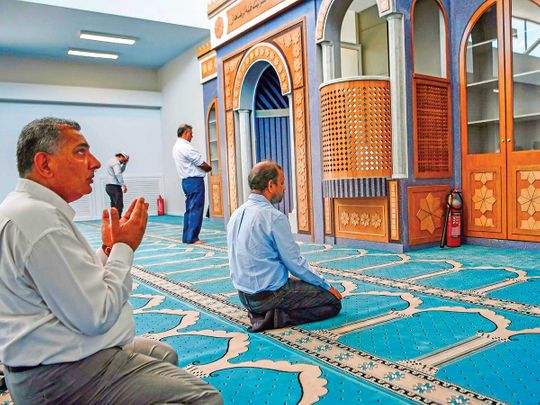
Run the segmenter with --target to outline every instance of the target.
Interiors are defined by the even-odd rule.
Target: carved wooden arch
[[[342,4],[346,1],[342,0],[323,0],[318,13],[316,29],[316,41],[320,42],[326,39],[326,28],[328,17],[332,8],[336,4]],[[380,15],[396,9],[395,4],[396,0],[376,0],[376,4],[377,4]],[[350,0],[347,6],[348,8],[352,4],[353,0]]]
[[[279,59],[272,65],[279,75],[279,66],[285,67],[288,75],[288,81],[281,83],[282,94],[290,93],[292,105],[291,125],[294,132],[294,144],[295,156],[296,178],[296,199],[298,232],[313,235],[311,171],[309,112],[309,92],[307,80],[306,51],[306,26],[305,17],[287,25],[222,58],[222,70],[225,114],[226,158],[230,212],[234,211],[239,205],[237,189],[238,181],[236,170],[236,132],[234,114],[235,105],[239,107],[241,99],[241,89],[247,73],[255,60],[245,63],[245,68],[240,71],[240,65],[247,60],[246,54],[256,49],[261,49],[257,45],[269,45],[277,50],[284,65],[280,64]],[[268,57],[258,55],[257,61],[264,60],[270,62]]]
[[[267,42],[263,42],[252,47],[244,56],[241,62],[235,79],[233,91],[233,110],[240,108],[240,96],[245,77],[251,66],[257,62],[262,61],[268,62],[274,69],[278,76],[280,83],[282,95],[286,96],[291,93],[291,75],[285,58],[277,47]]]

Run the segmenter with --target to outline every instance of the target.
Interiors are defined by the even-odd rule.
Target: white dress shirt
[[[172,153],[178,174],[181,179],[192,177],[204,177],[207,173],[199,167],[204,161],[202,155],[192,146],[190,142],[182,138],[178,138],[173,148]]]
[[[31,180],[20,179],[15,191],[9,194],[0,206],[0,361],[10,366],[28,366],[76,361],[104,349],[129,343],[134,338],[134,324],[132,312],[128,299],[132,286],[130,270],[133,258],[133,251],[127,244],[115,243],[108,259],[100,248],[97,255],[73,223],[74,211],[59,195]]]
[[[227,226],[228,253],[230,265],[230,270],[233,286],[238,290],[248,294],[253,294],[264,291],[274,291],[282,287],[288,281],[289,273],[308,283],[321,287],[327,290],[331,288],[322,275],[318,274],[301,255],[299,247],[292,235],[287,217],[273,206],[264,196],[252,193],[246,202],[233,213]]]

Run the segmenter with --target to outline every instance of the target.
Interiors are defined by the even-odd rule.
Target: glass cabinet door
[[[540,98],[540,0],[488,0],[477,12],[469,25],[467,43],[462,44],[462,94],[467,107],[462,112],[463,148],[462,165],[466,232],[470,236],[540,242]]]
[[[468,38],[466,52],[466,78],[468,154],[484,154],[500,152],[499,135],[499,75],[497,27],[497,14],[496,5],[492,5],[479,19]]]
[[[521,151],[540,150],[540,7],[529,0],[512,0],[512,61],[513,73],[512,77],[513,83],[513,151]]]

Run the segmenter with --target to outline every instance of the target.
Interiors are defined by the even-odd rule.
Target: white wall
[[[178,57],[160,69],[158,74],[161,87],[163,106],[161,111],[162,137],[163,172],[165,185],[165,194],[167,213],[180,216],[185,210],[185,200],[180,183],[172,157],[172,148],[177,139],[176,131],[180,123],[189,123],[193,128],[194,137],[191,144],[207,158],[207,148],[205,134],[205,121],[203,105],[203,93],[202,86],[199,81],[199,66],[196,56],[196,46]],[[206,193],[205,213],[208,205],[208,193]]]
[[[159,110],[154,109],[130,108],[122,108],[107,106],[86,106],[76,105],[0,102],[0,140],[2,144],[0,151],[0,172],[2,176],[0,183],[0,201],[13,189],[18,178],[15,154],[16,142],[22,128],[33,119],[48,116],[53,116],[72,119],[78,122],[82,128],[81,132],[85,135],[91,146],[91,151],[103,164],[118,151],[123,150],[130,154],[130,162],[125,174],[130,176],[158,176],[162,175],[161,160],[161,123]],[[104,169],[99,169],[96,173],[96,177],[104,176]],[[101,198],[97,196],[96,201],[101,202]]]
[[[159,176],[163,178],[167,212],[171,214],[182,215],[185,210],[184,198],[171,153],[172,147],[177,138],[176,133],[179,123],[190,123],[194,130],[193,145],[207,158],[202,87],[199,81],[199,67],[196,55],[197,45],[152,74],[148,69],[124,68],[111,69],[100,64],[78,64],[10,57],[0,58],[0,123],[0,141],[2,145],[0,152],[0,201],[12,190],[17,179],[15,160],[15,143],[22,127],[35,118],[52,115],[74,119],[81,124],[83,133],[87,136],[93,150],[100,160],[105,160],[120,148],[132,156],[125,176]],[[133,91],[135,90],[152,89],[157,81],[158,92]],[[147,105],[152,108],[128,108],[119,106]],[[4,70],[3,60],[8,60],[8,68]],[[99,106],[93,104],[92,100],[99,100]],[[100,197],[96,195],[95,200],[101,202]],[[51,94],[58,101],[51,100]],[[75,104],[68,102],[75,99]]]

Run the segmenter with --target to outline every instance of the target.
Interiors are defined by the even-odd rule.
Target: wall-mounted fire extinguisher
[[[444,248],[445,244],[449,247],[457,247],[461,246],[461,242],[463,223],[463,200],[460,188],[456,188],[447,195],[447,208],[445,220],[443,227],[443,231],[441,239],[440,247]]]
[[[157,199],[157,205],[158,215],[160,216],[165,215],[165,204],[164,200],[160,194]]]

